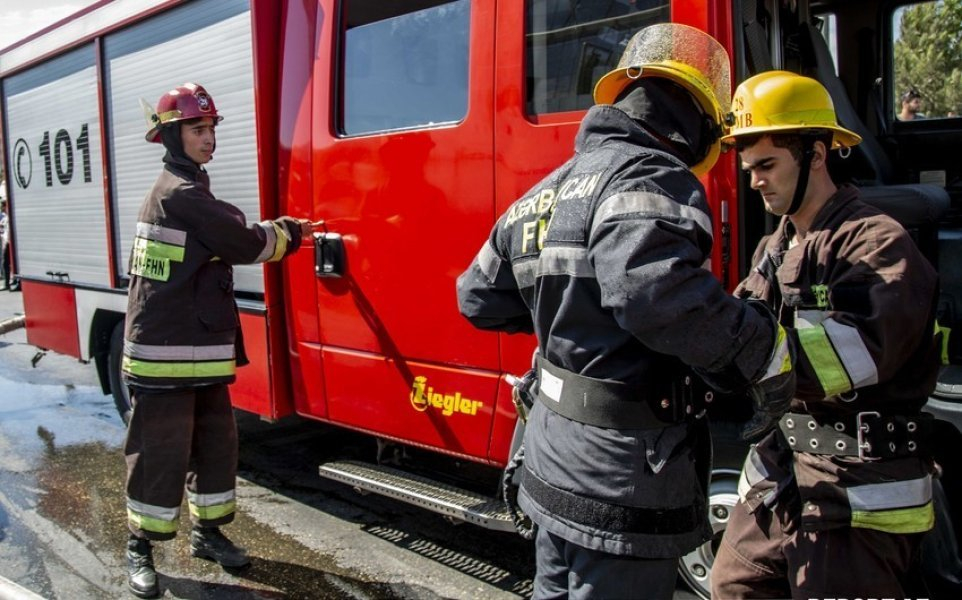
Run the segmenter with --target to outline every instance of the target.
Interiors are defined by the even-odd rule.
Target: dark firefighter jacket
[[[596,106],[586,115],[576,140],[576,155],[512,205],[498,220],[486,244],[458,282],[459,310],[478,328],[537,334],[541,356],[557,367],[582,376],[628,384],[641,397],[668,397],[685,364],[714,372],[727,369],[738,373],[742,381],[754,380],[769,362],[774,336],[771,322],[728,294],[706,267],[712,245],[712,223],[703,188],[687,167],[626,114],[612,106]],[[706,459],[696,467],[696,454],[706,451],[704,419],[639,429],[597,427],[566,418],[536,402],[525,431],[525,466],[519,499],[522,508],[542,527],[581,546],[621,555],[662,558],[681,556],[711,536],[705,501]]]
[[[279,260],[299,247],[299,224],[288,216],[247,226],[244,215],[237,207],[214,198],[210,190],[208,174],[188,160],[169,159],[141,208],[129,266],[130,282],[122,372],[129,384],[140,388],[173,388],[233,382],[238,356],[243,360],[243,347],[235,348],[239,323],[233,292],[232,265]]]
[[[818,425],[826,425],[843,432],[855,432],[860,424],[868,427],[867,441],[893,417],[891,448],[904,443],[906,422],[925,423],[919,414],[935,384],[939,365],[939,336],[934,336],[937,275],[905,230],[892,219],[859,200],[856,188],[843,186],[815,217],[810,232],[799,244],[788,247],[795,231],[786,217],[774,233],[760,242],[752,264],[758,265],[735,292],[737,296],[764,299],[778,314],[783,325],[796,328],[798,347],[796,396],[792,405],[794,428],[773,433],[759,444],[746,463],[739,493],[753,510],[763,503],[771,504],[794,477],[802,502],[802,529],[811,530],[848,526],[864,527],[896,533],[928,531],[933,521],[931,466],[928,452],[864,461],[857,457],[813,453],[803,426],[810,414]],[[878,455],[882,444],[877,442],[867,456]],[[786,441],[794,437],[796,452]]]

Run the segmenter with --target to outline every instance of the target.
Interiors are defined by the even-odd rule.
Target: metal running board
[[[430,479],[389,467],[353,461],[335,461],[319,465],[320,475],[352,486],[356,488],[386,496],[460,520],[478,525],[488,529],[515,532],[515,527],[503,503],[498,499],[438,482]]]

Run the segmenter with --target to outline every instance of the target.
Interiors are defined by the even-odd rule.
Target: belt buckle
[[[870,427],[868,423],[863,420],[867,417],[873,417],[878,418],[881,416],[879,412],[873,411],[863,411],[856,414],[857,436],[857,454],[859,459],[865,461],[878,461],[881,457],[871,457],[867,455],[872,451],[871,443],[865,439],[865,434],[869,433]]]

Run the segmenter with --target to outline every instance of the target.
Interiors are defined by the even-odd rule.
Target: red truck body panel
[[[487,237],[495,220],[512,202],[570,156],[583,110],[530,115],[526,106],[526,15],[524,2],[483,0],[470,2],[466,114],[457,122],[363,135],[343,135],[336,121],[343,56],[338,46],[344,16],[339,0],[250,0],[249,20],[258,210],[262,219],[284,214],[324,221],[324,230],[343,236],[347,269],[339,278],[315,277],[314,250],[308,242],[283,264],[264,267],[262,291],[241,302],[241,323],[251,365],[240,369],[232,394],[236,407],[273,419],[297,414],[488,464],[505,465],[517,421],[505,375],[529,369],[533,337],[476,331],[458,312],[454,284]],[[84,359],[97,358],[91,334],[77,329],[97,320],[81,314],[92,302],[78,308],[69,282],[53,285],[28,275],[23,278],[30,342]],[[114,110],[104,90],[116,37],[136,26],[203,3],[166,2],[97,26],[61,47],[59,52],[95,45],[101,138],[108,137]],[[126,258],[118,255],[123,233],[111,178],[115,157],[104,143],[102,155],[110,289],[115,295],[124,288]],[[671,19],[705,29],[731,48],[731,13],[727,4],[709,9],[702,0],[676,0],[670,7]],[[727,155],[704,181],[715,213],[717,232],[736,223],[734,159]],[[0,72],[0,81],[43,67],[58,50],[38,50],[37,56]],[[736,269],[724,267],[719,243],[711,264],[733,286]],[[111,2],[104,2],[75,16],[89,21]],[[728,266],[737,264],[734,248],[724,253]],[[43,33],[18,48],[46,41]],[[213,173],[214,193],[224,176]],[[71,25],[68,18],[45,35]]]

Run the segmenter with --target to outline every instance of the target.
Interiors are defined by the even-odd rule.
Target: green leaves
[[[962,110],[962,0],[941,0],[908,7],[903,12],[900,25],[900,37],[894,43],[895,111],[899,111],[901,106],[899,97],[904,91],[914,87],[921,93],[923,101],[922,112],[928,117],[945,117],[951,110],[958,115]]]

